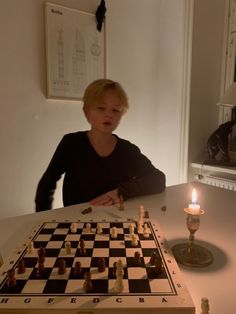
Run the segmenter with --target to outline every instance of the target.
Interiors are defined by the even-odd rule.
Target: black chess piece
[[[158,258],[158,254],[156,250],[153,250],[153,251],[150,258],[150,265],[155,265]]]
[[[25,268],[24,261],[25,260],[21,259],[17,262],[17,274],[21,274],[25,273]]]
[[[104,272],[105,270],[105,258],[101,257],[99,257],[98,260],[98,271],[100,272]]]
[[[76,261],[74,268],[74,276],[80,276],[82,272],[81,264],[80,261]]]
[[[86,272],[84,275],[84,279],[85,279],[83,286],[83,288],[86,293],[92,291],[93,285],[92,287],[91,274],[90,272]]]
[[[141,264],[141,256],[140,252],[136,251],[134,254],[134,257],[133,262],[135,266],[140,266]]]
[[[79,244],[80,242],[80,253],[82,256],[86,255],[86,251],[85,246],[84,239],[81,238]]]
[[[8,287],[11,288],[15,287],[16,285],[15,270],[13,269],[9,269],[7,272],[8,277],[7,284]]]
[[[60,259],[62,260],[59,260],[58,270],[58,274],[61,275],[65,274],[66,272],[66,261],[64,259]]]

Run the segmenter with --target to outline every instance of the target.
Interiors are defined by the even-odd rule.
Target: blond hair
[[[128,104],[128,98],[126,93],[121,85],[117,82],[113,81],[109,79],[99,79],[92,82],[92,83],[88,85],[84,93],[83,100],[84,106],[83,104],[83,109],[85,110],[91,106],[95,106],[101,103],[103,100],[106,91],[110,90],[115,91],[120,100],[121,104],[123,107],[123,113],[125,113],[128,109],[129,105]]]

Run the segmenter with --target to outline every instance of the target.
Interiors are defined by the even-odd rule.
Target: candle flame
[[[196,204],[197,202],[197,194],[196,189],[193,189],[192,192],[192,204]]]

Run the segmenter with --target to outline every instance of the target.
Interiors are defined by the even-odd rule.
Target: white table
[[[214,257],[214,261],[211,265],[204,268],[191,268],[180,265],[185,282],[196,306],[196,313],[200,314],[200,302],[202,297],[207,297],[209,300],[211,314],[234,314],[236,309],[235,297],[236,283],[236,192],[218,188],[199,183],[189,183],[166,188],[165,192],[158,195],[147,196],[130,200],[125,203],[125,210],[123,213],[114,207],[93,207],[92,213],[86,215],[86,219],[101,219],[105,218],[111,220],[117,218],[133,218],[137,216],[140,204],[144,205],[145,209],[149,211],[151,218],[157,219],[161,226],[165,236],[168,241],[170,246],[180,242],[185,242],[188,236],[188,232],[186,226],[186,215],[183,210],[191,201],[191,196],[192,188],[195,187],[198,194],[198,202],[205,211],[205,215],[201,216],[201,224],[199,229],[196,234],[197,242],[209,249],[212,253]],[[0,220],[0,251],[4,260],[10,254],[17,244],[21,242],[29,232],[34,224],[40,220],[55,219],[66,219],[70,220],[82,218],[81,210],[85,208],[88,204],[81,204],[74,206]],[[164,204],[167,208],[165,212],[161,209]]]

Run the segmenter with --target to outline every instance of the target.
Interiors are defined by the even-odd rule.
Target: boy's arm
[[[36,212],[41,211],[47,210],[52,208],[53,198],[54,193],[56,188],[56,183],[61,177],[61,176],[65,171],[65,137],[63,137],[56,150],[51,160],[47,169],[40,180],[37,187],[36,195],[35,200],[36,208]]]
[[[130,170],[130,178],[128,181],[120,183],[118,187],[120,194],[126,199],[133,197],[144,195],[159,193],[164,191],[166,186],[166,178],[164,173],[158,169],[153,166],[151,162],[147,157],[142,154],[137,146],[133,145],[133,148],[130,152],[129,160]]]

